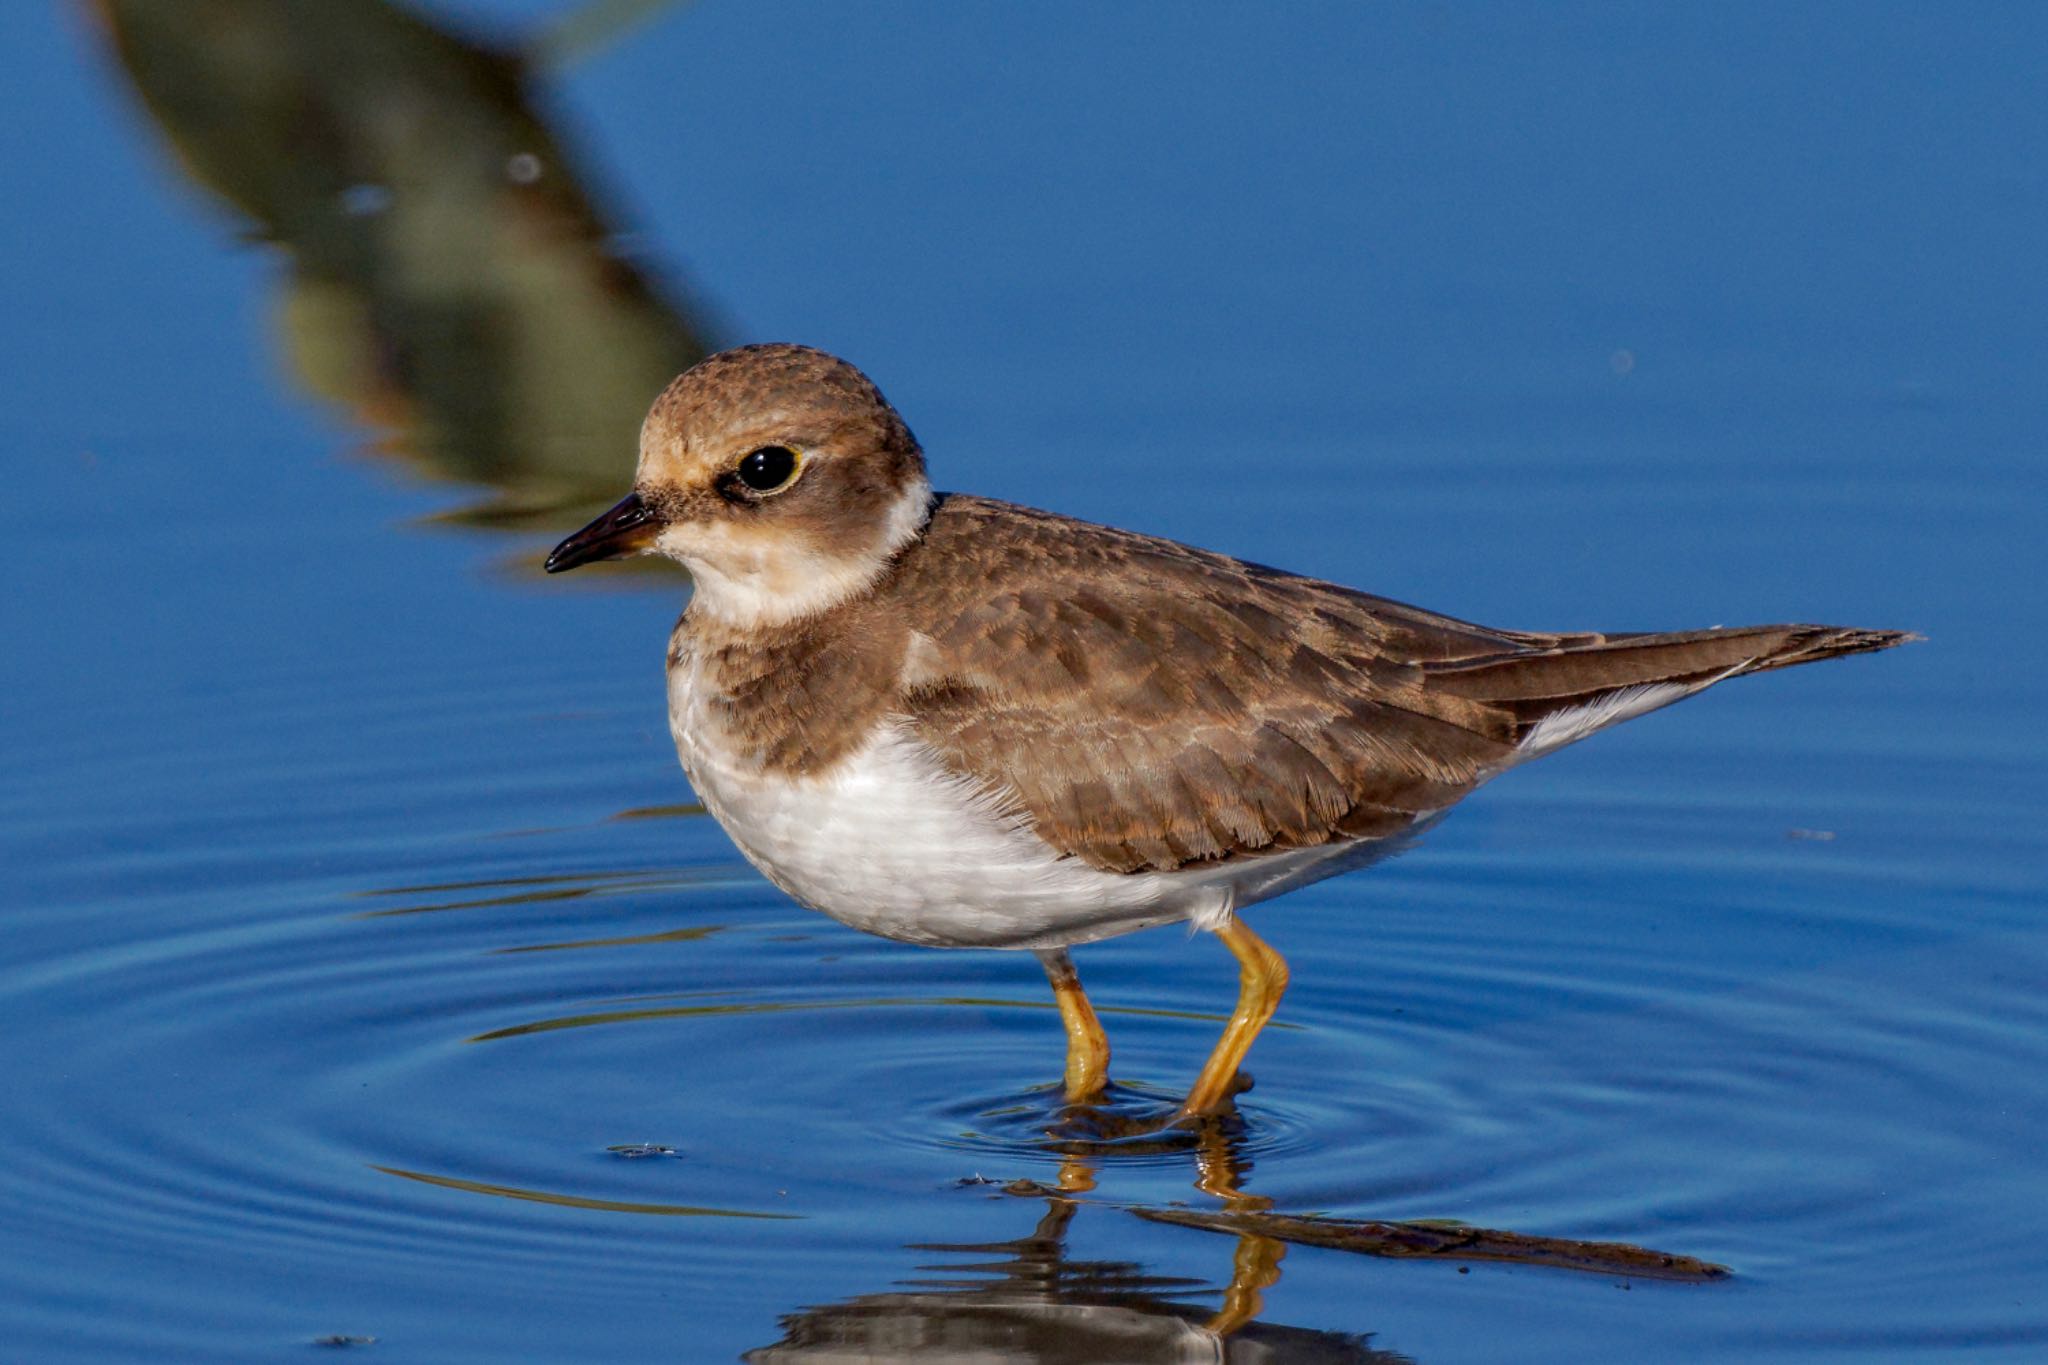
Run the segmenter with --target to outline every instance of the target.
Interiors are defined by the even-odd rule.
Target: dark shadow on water
[[[1495,1261],[1632,1278],[1704,1282],[1728,1277],[1724,1267],[1623,1244],[1584,1242],[1429,1222],[1387,1222],[1275,1213],[1269,1199],[1243,1190],[1251,1165],[1242,1153],[1247,1127],[1236,1114],[1139,1135],[1117,1131],[1129,1125],[1117,1116],[1096,1121],[1108,1139],[1073,1135],[1077,1116],[1067,1108],[1044,1145],[1063,1157],[1056,1182],[968,1180],[963,1186],[995,1186],[995,1197],[1044,1202],[1033,1229],[1017,1240],[993,1243],[916,1243],[906,1249],[960,1258],[920,1265],[918,1276],[891,1289],[785,1315],[782,1340],[744,1355],[749,1363],[860,1359],[1046,1362],[1179,1361],[1399,1362],[1410,1357],[1373,1348],[1369,1337],[1261,1321],[1266,1293],[1279,1281],[1287,1248],[1295,1244],[1382,1257],[1440,1259],[1463,1269],[1472,1261]],[[1069,1228],[1087,1207],[1233,1236],[1227,1279],[1219,1285],[1155,1274],[1140,1262],[1072,1260],[1065,1247]],[[1221,1203],[1221,1209],[1127,1204],[1099,1191],[1099,1182],[1135,1151],[1192,1154],[1196,1192]]]
[[[360,912],[360,918],[374,919],[467,910],[487,910],[647,891],[659,891],[724,884],[736,875],[724,867],[687,867],[664,869],[556,874],[386,888],[358,893],[365,898],[408,898],[412,903]]]
[[[630,947],[699,941],[723,931],[727,925],[703,925],[658,932],[506,946],[492,950],[495,954],[514,954],[582,949]]]
[[[1118,1085],[1105,1105],[1072,1105],[1058,1101],[1056,1088],[1042,1092],[1054,1102],[1036,1149],[1062,1160],[1056,1190],[1068,1198],[1095,1191],[1100,1174],[1148,1157],[1172,1155],[1193,1161],[1196,1190],[1221,1204],[1213,1210],[1178,1205],[1150,1206],[1106,1198],[1097,1200],[1158,1223],[1389,1258],[1506,1262],[1629,1277],[1699,1282],[1729,1278],[1728,1269],[1696,1258],[1619,1243],[1548,1237],[1471,1226],[1452,1220],[1371,1220],[1276,1212],[1271,1199],[1246,1189],[1258,1155],[1272,1137],[1264,1117],[1247,1116],[1234,1104],[1222,1113],[1190,1120],[1154,1095]],[[1012,1194],[1050,1193],[1028,1180],[1004,1186]]]
[[[716,999],[708,1002],[673,1005],[640,1004],[628,1009],[601,1010],[533,1020],[479,1034],[467,1041],[484,1042],[577,1028],[660,1021],[677,1021],[706,1017],[801,1013],[828,1010],[922,1009],[945,1008],[1055,1010],[1051,1003],[986,997],[956,996],[914,997],[908,996],[801,1000]],[[703,934],[659,935],[665,942]],[[641,1002],[679,997],[637,997]],[[1208,1018],[1212,1016],[1173,1014],[1169,1017]],[[702,1002],[702,995],[682,997]]]
[[[372,447],[431,477],[494,489],[491,497],[446,519],[511,529],[573,522],[614,500],[635,453],[641,413],[666,382],[708,352],[714,327],[625,249],[617,215],[603,207],[586,166],[547,107],[545,70],[657,7],[650,3],[587,5],[541,39],[515,46],[459,34],[385,0],[98,0],[91,8],[144,108],[173,146],[177,168],[237,215],[240,233],[281,249],[280,347],[301,384],[379,436]]]
[[[653,1202],[611,1200],[536,1189],[518,1187],[374,1164],[371,1169],[399,1178],[438,1187],[501,1198],[607,1213],[621,1213],[670,1217],[708,1217],[794,1221],[799,1215]]]
[[[1032,1230],[1013,1241],[976,1244],[918,1244],[909,1249],[953,1258],[919,1267],[919,1277],[892,1289],[786,1315],[781,1340],[744,1354],[743,1361],[761,1363],[882,1359],[893,1361],[1098,1362],[1186,1361],[1403,1362],[1411,1358],[1371,1348],[1368,1337],[1256,1321],[1218,1326],[1220,1313],[1190,1301],[1214,1292],[1198,1281],[1155,1275],[1139,1262],[1079,1260],[1067,1255],[1066,1236],[1082,1205],[1057,1194],[1048,1196]]]
[[[690,818],[708,815],[708,810],[700,803],[693,802],[626,808],[614,813],[609,819],[616,821],[625,821],[659,819]]]

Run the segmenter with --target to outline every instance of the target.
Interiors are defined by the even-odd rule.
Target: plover
[[[643,427],[633,492],[550,554],[550,573],[625,553],[658,552],[683,563],[695,585],[667,650],[669,720],[693,788],[747,859],[796,900],[857,929],[919,945],[1033,950],[1048,973],[1068,1034],[1065,1095],[1080,1104],[1106,1084],[1109,1047],[1068,956],[1073,945],[1182,921],[1219,937],[1241,964],[1237,1008],[1179,1111],[1199,1116],[1229,1103],[1243,1058],[1285,989],[1287,964],[1238,917],[1250,905],[1396,852],[1475,788],[1508,769],[1735,676],[1898,645],[1906,632],[1794,624],[1652,633],[1545,633],[1494,629],[1158,538],[929,486],[922,450],[902,418],[859,369],[819,350],[781,343],[727,350],[683,373],[655,401]]]

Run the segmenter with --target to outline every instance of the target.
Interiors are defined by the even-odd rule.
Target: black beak
[[[604,514],[558,544],[544,562],[545,571],[552,574],[572,569],[587,563],[639,552],[645,549],[660,528],[655,516],[635,492],[629,495]]]

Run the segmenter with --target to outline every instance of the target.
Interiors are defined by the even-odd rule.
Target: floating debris
[[[668,1157],[679,1157],[678,1150],[665,1145],[650,1143],[627,1143],[607,1146],[606,1150],[614,1155],[624,1159],[634,1159]]]
[[[1579,1241],[1435,1222],[1391,1222],[1288,1215],[1256,1211],[1205,1211],[1133,1207],[1130,1212],[1152,1221],[1236,1235],[1265,1237],[1287,1243],[1393,1258],[1441,1258],[1459,1261],[1494,1261],[1653,1279],[1704,1282],[1726,1279],[1733,1273],[1726,1267],[1691,1257],[1615,1242]]]
[[[615,821],[694,817],[707,815],[707,809],[703,804],[695,802],[654,805],[628,808],[615,812],[608,818]]]

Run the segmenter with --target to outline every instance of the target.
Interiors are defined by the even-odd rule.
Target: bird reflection
[[[1066,1105],[1053,1118],[1038,1147],[1061,1161],[1051,1186],[1023,1179],[1001,1187],[1006,1195],[1044,1201],[1035,1228],[1019,1240],[988,1244],[918,1244],[910,1249],[976,1257],[972,1262],[923,1267],[931,1277],[783,1318],[784,1339],[743,1357],[752,1362],[867,1360],[1013,1362],[1151,1361],[1399,1362],[1409,1357],[1370,1346],[1369,1337],[1262,1322],[1266,1292],[1277,1283],[1290,1244],[1388,1258],[1509,1263],[1635,1279],[1703,1283],[1727,1278],[1726,1267],[1632,1245],[1539,1236],[1451,1223],[1368,1220],[1277,1212],[1270,1198],[1249,1192],[1249,1129],[1233,1107],[1194,1123],[1111,1087],[1105,1104]],[[1083,1209],[1230,1236],[1233,1246],[1216,1308],[1196,1304],[1216,1290],[1197,1281],[1156,1276],[1136,1262],[1071,1260],[1064,1246],[1068,1229]],[[1104,1173],[1131,1158],[1169,1153],[1191,1156],[1195,1189],[1219,1207],[1205,1208],[1124,1202],[1099,1188]]]
[[[609,499],[620,461],[630,457],[648,398],[707,352],[707,327],[620,248],[616,217],[603,209],[545,106],[543,71],[562,46],[494,47],[384,0],[94,0],[90,8],[144,107],[172,144],[180,170],[235,211],[247,233],[282,250],[282,345],[303,385],[381,435],[376,448],[431,476],[494,489],[490,499],[449,519],[496,525],[552,524]],[[589,41],[617,4],[582,11],[578,37]]]
[[[1005,1191],[1043,1205],[1029,1234],[997,1243],[917,1244],[910,1249],[972,1259],[922,1267],[925,1276],[894,1289],[786,1316],[783,1339],[742,1357],[757,1365],[856,1360],[1054,1363],[1069,1362],[1369,1362],[1392,1365],[1409,1357],[1372,1348],[1367,1337],[1257,1321],[1265,1291],[1278,1279],[1285,1243],[1253,1233],[1238,1237],[1220,1307],[1210,1311],[1197,1302],[1211,1292],[1200,1281],[1152,1274],[1139,1262],[1077,1260],[1067,1253],[1067,1231],[1097,1188],[1102,1143],[1094,1139],[1056,1138],[1052,1147],[1065,1153],[1054,1185],[1014,1182]],[[1194,1133],[1196,1187],[1234,1209],[1263,1212],[1271,1202],[1240,1190],[1245,1165],[1239,1125],[1220,1119]],[[1186,1131],[1161,1129],[1153,1142],[1184,1147]],[[1115,1149],[1127,1155],[1135,1149],[1121,1141]]]

